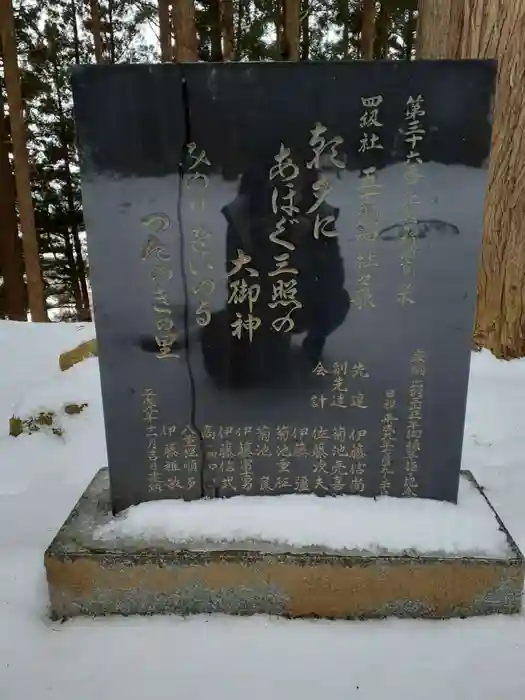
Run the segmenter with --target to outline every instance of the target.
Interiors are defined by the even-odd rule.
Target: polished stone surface
[[[222,64],[79,67],[73,73],[75,104],[113,500],[115,510],[149,499],[304,492],[425,497],[453,501],[457,498],[490,133],[495,63],[487,61]]]

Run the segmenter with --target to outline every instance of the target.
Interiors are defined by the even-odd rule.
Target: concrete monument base
[[[58,619],[81,615],[99,615],[228,613],[238,615],[271,614],[289,617],[314,617],[348,619],[382,618],[388,616],[423,618],[444,618],[520,612],[525,569],[523,556],[483,492],[468,471],[461,478],[471,481],[494,518],[494,526],[504,533],[508,547],[507,555],[500,558],[447,556],[437,557],[420,553],[402,556],[382,551],[380,555],[371,552],[283,546],[262,542],[238,543],[192,543],[155,542],[155,547],[142,540],[119,539],[101,541],[93,536],[97,528],[112,519],[111,511],[108,470],[100,470],[45,553],[45,562],[52,618]]]

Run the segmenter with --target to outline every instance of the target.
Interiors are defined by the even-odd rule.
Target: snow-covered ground
[[[329,622],[223,617],[73,620],[62,625],[47,620],[43,552],[96,470],[106,462],[97,362],[93,358],[62,374],[57,367],[59,353],[94,335],[90,325],[57,324],[47,326],[1,322],[0,331],[0,700],[124,698],[128,700],[204,699],[276,698],[398,700],[522,700],[525,696],[525,616],[432,622],[424,621]],[[525,489],[525,471],[522,458],[525,427],[525,362],[500,363],[485,352],[473,356],[465,438],[463,466],[473,471],[520,546],[525,550],[525,517],[522,506]],[[23,418],[42,409],[59,411],[67,402],[90,404],[81,415],[60,417],[63,438],[42,433],[12,438],[7,435],[12,414]]]

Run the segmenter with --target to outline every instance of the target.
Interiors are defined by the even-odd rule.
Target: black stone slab
[[[292,493],[415,496],[453,501],[457,499],[490,132],[495,63],[488,61],[302,63],[83,66],[73,70],[73,81],[113,502],[115,510],[150,499]]]

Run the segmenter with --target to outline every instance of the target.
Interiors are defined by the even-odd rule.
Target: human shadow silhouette
[[[299,361],[311,369],[320,361],[327,338],[346,319],[350,306],[350,298],[345,288],[345,273],[335,226],[340,211],[326,202],[315,185],[320,181],[319,172],[301,165],[293,182],[295,193],[293,203],[295,208],[279,238],[288,242],[294,248],[278,246],[270,237],[276,229],[281,214],[275,204],[288,191],[286,185],[270,182],[269,175],[272,163],[262,163],[249,168],[242,174],[236,198],[221,209],[227,223],[226,244],[226,277],[229,304],[211,316],[210,323],[201,330],[200,339],[206,371],[217,385],[239,388],[282,381]],[[287,267],[294,270],[294,274],[280,270],[276,259],[284,253],[288,253]],[[292,336],[305,333],[299,355],[292,350]],[[231,292],[243,290],[249,305],[239,303],[240,295]],[[288,315],[292,322],[283,321],[293,306],[293,312]]]

